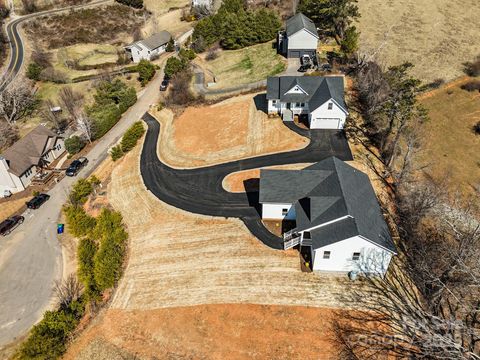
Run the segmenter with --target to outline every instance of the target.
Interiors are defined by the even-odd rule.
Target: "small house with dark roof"
[[[143,40],[137,41],[125,47],[125,49],[130,58],[134,63],[138,63],[142,60],[151,60],[154,56],[158,56],[166,51],[166,47],[172,36],[168,31],[162,31],[153,35]]]
[[[298,13],[286,21],[286,29],[278,34],[277,43],[279,53],[283,54],[289,58],[299,58],[305,55],[307,55],[313,58],[316,54],[319,37],[318,34],[317,29],[313,21],[301,13]]]
[[[358,270],[384,275],[388,268],[392,256],[397,252],[372,186],[367,175],[335,157],[331,157],[300,170],[261,170],[259,200],[262,205],[262,219],[289,220],[296,222],[294,228],[283,235],[285,249],[297,246],[303,247],[302,253],[307,253],[311,263],[311,270],[335,272],[348,272]]]
[[[29,133],[3,152],[0,156],[0,195],[7,191],[14,193],[24,190],[30,185],[35,175],[43,168],[54,161],[65,152],[64,139],[42,125],[39,125]]]
[[[293,121],[295,115],[308,117],[308,124],[311,129],[343,129],[348,113],[344,98],[344,80],[343,76],[331,76],[327,77],[317,76],[284,76],[280,77],[268,77],[267,82],[268,114],[280,114],[284,121]]]

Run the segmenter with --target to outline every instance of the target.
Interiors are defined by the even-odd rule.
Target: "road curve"
[[[159,159],[157,153],[157,146],[160,130],[160,123],[147,112],[143,117],[148,126],[147,132],[141,156],[140,170],[146,188],[161,200],[173,206],[191,212],[210,216],[233,217],[240,218],[254,235],[260,239],[265,245],[277,249],[281,248],[280,238],[273,235],[261,224],[258,208],[258,192],[236,193],[227,192],[222,185],[223,180],[228,174],[239,171],[275,165],[316,162],[331,156],[335,156],[343,160],[352,160],[352,156],[344,133],[334,130],[305,130],[298,128],[294,123],[286,124],[290,129],[310,139],[310,144],[303,149],[299,150],[250,158],[207,167],[191,169],[175,169],[168,166]]]
[[[30,14],[11,20],[6,26],[6,32],[7,38],[10,44],[10,55],[8,65],[1,81],[0,87],[0,91],[2,91],[13,81],[20,71],[24,62],[24,47],[22,39],[19,32],[19,26],[26,21],[31,20],[37,17],[73,10],[107,4],[113,0],[101,0],[91,3],[55,9]]]

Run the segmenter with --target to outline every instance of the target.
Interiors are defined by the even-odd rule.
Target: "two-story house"
[[[142,60],[150,60],[154,57],[159,55],[165,52],[168,42],[172,39],[172,35],[167,31],[162,31],[152,35],[146,39],[137,41],[125,47],[125,51],[126,51],[129,57],[134,63],[138,63]]]
[[[286,30],[278,33],[277,42],[278,52],[289,58],[299,58],[305,55],[309,55],[312,59],[316,54],[319,38],[316,26],[310,19],[301,13],[298,13],[286,21]]]
[[[335,157],[331,157],[300,170],[261,170],[259,200],[262,206],[262,219],[295,220],[295,228],[284,234],[284,249],[296,246],[304,247],[309,255],[312,270],[332,272],[341,272],[360,271],[382,275],[386,273],[392,256],[397,253],[374,191],[367,175]]]
[[[0,195],[7,191],[14,193],[24,190],[31,184],[32,180],[39,170],[51,163],[65,152],[64,139],[42,125],[39,125],[24,137],[18,141],[0,155]]]
[[[348,113],[344,98],[344,80],[343,76],[331,76],[327,77],[317,76],[284,76],[280,77],[268,77],[267,82],[268,114],[280,114],[284,121],[293,121],[295,115],[303,115],[308,116],[308,124],[311,129],[343,129]]]

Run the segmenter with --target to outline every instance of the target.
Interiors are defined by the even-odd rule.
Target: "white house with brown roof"
[[[18,141],[0,155],[0,195],[7,191],[14,193],[24,190],[30,185],[35,175],[43,168],[47,166],[55,160],[65,152],[65,147],[63,138],[42,125],[39,125],[24,137]]]
[[[147,38],[133,43],[125,47],[125,49],[130,58],[134,63],[138,63],[142,60],[151,60],[155,56],[159,55],[165,52],[168,42],[172,39],[172,35],[167,31],[163,31],[154,34]]]

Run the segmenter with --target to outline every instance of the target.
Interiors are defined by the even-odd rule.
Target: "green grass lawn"
[[[430,120],[423,126],[422,138],[424,151],[421,155],[421,161],[429,165],[426,172],[438,180],[449,179],[453,190],[459,190],[468,194],[473,192],[474,187],[480,185],[480,136],[474,134],[472,130],[473,125],[480,120],[480,95],[478,91],[470,92],[460,89],[459,84],[452,85],[435,91],[423,98],[421,102],[429,111]]]
[[[218,88],[232,87],[238,85],[255,82],[279,73],[283,71],[286,66],[286,62],[284,58],[276,53],[276,49],[272,47],[272,42],[252,46],[239,50],[219,51],[219,57],[211,61],[202,61],[205,66],[216,78]]]

